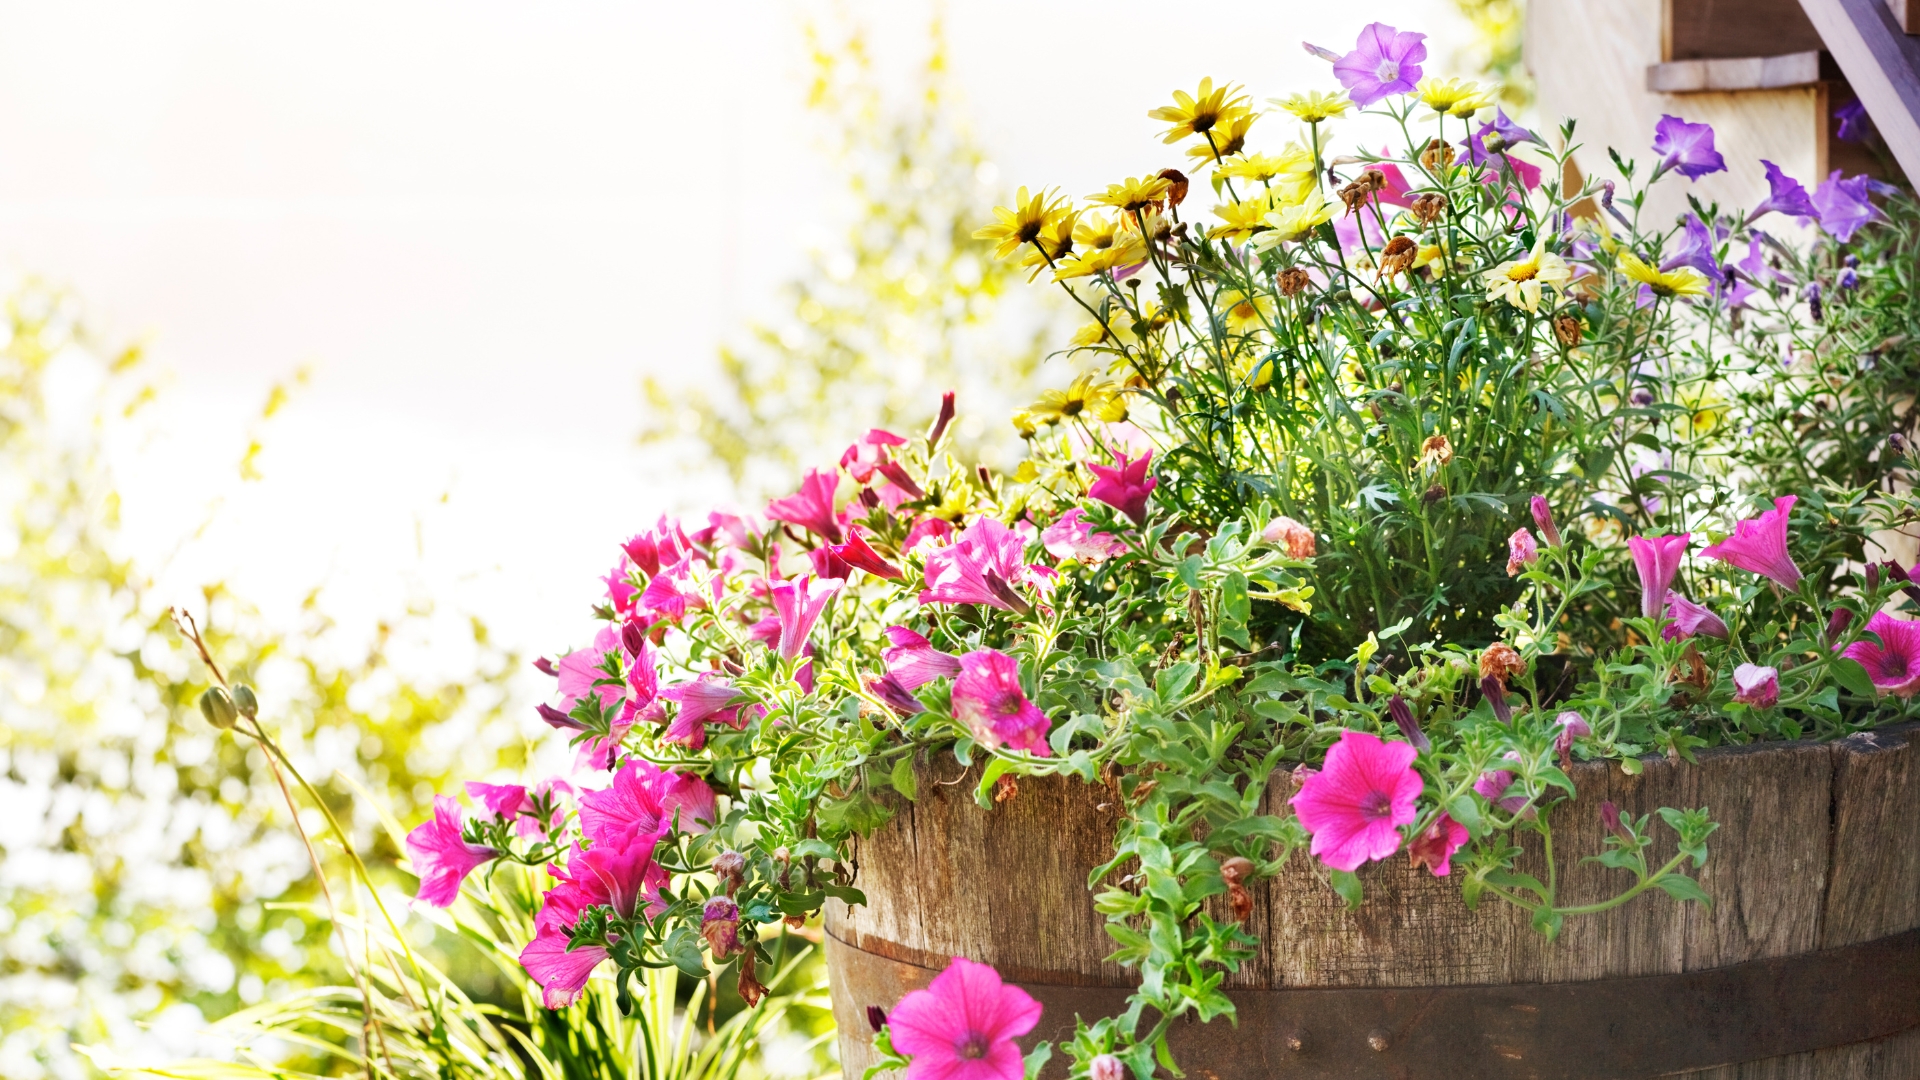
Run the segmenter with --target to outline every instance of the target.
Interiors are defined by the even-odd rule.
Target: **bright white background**
[[[281,618],[316,584],[329,611],[359,628],[417,598],[485,616],[503,642],[549,652],[575,641],[616,542],[663,508],[690,507],[713,497],[651,466],[634,442],[642,423],[641,375],[709,364],[718,344],[754,316],[778,314],[777,284],[837,231],[835,198],[802,108],[804,4],[469,0],[102,2],[0,2],[0,263],[77,289],[104,340],[145,339],[164,393],[138,437],[117,451],[133,551],[181,601],[222,577]],[[1074,195],[1178,161],[1144,113],[1205,74],[1247,83],[1257,97],[1334,86],[1327,67],[1299,49],[1303,37],[1344,51],[1368,19],[1429,32],[1435,70],[1446,72],[1467,31],[1447,0],[1383,0],[1370,6],[1256,2],[966,0],[946,10],[956,81],[1003,184],[1060,185]],[[923,54],[928,3],[848,3],[874,30],[877,56],[900,79]],[[234,469],[269,386],[308,364],[312,381],[265,431],[264,481],[240,485]]]

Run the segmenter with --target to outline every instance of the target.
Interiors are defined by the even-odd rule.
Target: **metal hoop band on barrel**
[[[1453,1080],[1464,1075],[1489,1080],[1611,1080],[1659,1076],[1852,1044],[1892,1035],[1920,1025],[1920,929],[1854,945],[1692,972],[1567,983],[1352,989],[1298,988],[1229,990],[1239,1015],[1237,1029],[1222,1021],[1176,1025],[1171,1040],[1184,1070],[1201,1080],[1238,1080],[1272,1076],[1353,1080]],[[856,933],[857,945],[829,933],[827,947],[837,1000],[890,1009],[905,992],[924,986],[949,960]],[[1003,976],[1031,993],[1046,1008],[1037,1035],[1059,1042],[1071,1032],[1075,1014],[1091,1020],[1122,1011],[1129,987],[1061,984],[1058,973],[1002,969]],[[840,1017],[841,1024],[865,1025],[865,1017]]]

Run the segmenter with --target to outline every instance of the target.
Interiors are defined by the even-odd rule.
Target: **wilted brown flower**
[[[1443,434],[1435,434],[1425,439],[1421,448],[1421,461],[1435,468],[1444,466],[1454,459],[1454,451],[1449,440]]]
[[[1423,151],[1420,158],[1422,166],[1430,173],[1437,173],[1448,167],[1453,163],[1455,156],[1453,148],[1441,138],[1433,138]]]
[[[1176,206],[1180,205],[1186,196],[1189,188],[1189,179],[1177,169],[1168,168],[1161,171],[1158,176],[1163,179],[1168,180],[1170,184],[1166,194],[1166,200],[1169,205]]]
[[[1345,185],[1338,190],[1337,194],[1346,207],[1347,216],[1354,214],[1365,202],[1371,191],[1364,183],[1356,180]]]
[[[1280,272],[1277,281],[1279,290],[1282,296],[1291,298],[1305,290],[1310,285],[1310,277],[1305,269],[1298,267],[1290,267]]]
[[[1424,505],[1431,505],[1447,498],[1447,491],[1444,485],[1436,483],[1423,494],[1422,501]]]
[[[993,800],[996,804],[1008,802],[1018,796],[1018,787],[1016,779],[1012,774],[1003,774],[996,782]]]
[[[1415,198],[1410,209],[1414,217],[1422,224],[1430,224],[1442,217],[1448,208],[1448,202],[1446,196],[1436,193],[1427,193]]]
[[[1525,662],[1517,651],[1511,646],[1503,642],[1495,642],[1484,650],[1479,660],[1479,670],[1482,678],[1492,678],[1504,683],[1512,677],[1523,673],[1525,669]]]
[[[1262,533],[1262,539],[1268,543],[1284,549],[1290,559],[1310,559],[1316,555],[1316,540],[1312,531],[1305,525],[1287,516],[1279,516],[1267,525]]]
[[[1382,279],[1405,273],[1410,269],[1418,251],[1418,245],[1407,236],[1394,236],[1382,249],[1379,260],[1379,274]]]
[[[1577,346],[1582,339],[1583,329],[1580,320],[1572,314],[1563,313],[1555,317],[1553,327],[1556,338],[1565,346],[1569,348]]]

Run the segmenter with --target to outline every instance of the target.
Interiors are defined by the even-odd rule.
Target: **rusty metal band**
[[[1238,1080],[1274,1076],[1352,1080],[1538,1080],[1618,1080],[1667,1075],[1870,1041],[1920,1027],[1920,928],[1861,944],[1692,972],[1565,983],[1352,989],[1230,989],[1238,1014],[1237,1029],[1222,1023],[1177,1025],[1170,1040],[1184,1070],[1203,1080]],[[948,960],[863,936],[857,946],[830,934],[827,946],[836,1000],[851,1007],[840,1022],[866,1028],[861,1013],[868,1004],[890,1009],[906,991],[924,986]],[[1122,1012],[1129,987],[1063,984],[1040,972],[1002,972],[1044,1004],[1045,1013],[1032,1039],[1070,1037],[1075,1015],[1093,1019]]]

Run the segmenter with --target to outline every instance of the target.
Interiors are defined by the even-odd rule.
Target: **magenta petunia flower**
[[[847,541],[832,548],[833,553],[848,566],[866,571],[884,579],[897,580],[904,575],[899,568],[888,562],[873,549],[862,536],[857,528],[849,527]]]
[[[633,536],[620,546],[632,563],[650,577],[659,572],[660,568],[678,562],[692,552],[693,546],[679,524],[662,514],[654,529]]]
[[[679,711],[661,737],[663,741],[683,743],[697,750],[705,745],[705,726],[710,722],[723,723],[737,730],[745,728],[750,719],[742,713],[745,697],[728,679],[711,673],[705,673],[695,680],[661,691],[661,697],[679,704]]]
[[[1655,176],[1670,170],[1677,171],[1691,180],[1714,172],[1725,171],[1726,167],[1723,157],[1714,149],[1714,132],[1710,125],[1689,123],[1678,117],[1663,115],[1657,124],[1652,150],[1661,157],[1655,168]]]
[[[1018,664],[1012,657],[993,649],[979,649],[960,658],[961,669],[952,686],[951,705],[954,717],[966,725],[979,743],[992,747],[1007,746],[1046,757],[1050,750],[1045,738],[1049,725],[1048,718],[1028,699],[1020,683]]]
[[[596,844],[615,842],[631,836],[660,833],[672,825],[684,833],[704,833],[717,819],[717,800],[714,791],[699,777],[665,771],[642,760],[629,760],[613,776],[610,788],[585,792],[581,795],[580,821],[582,833]]]
[[[1537,543],[1531,532],[1523,528],[1515,531],[1509,538],[1509,560],[1507,566],[1508,576],[1518,576],[1525,568],[1539,562],[1539,553]]]
[[[1908,698],[1920,691],[1920,621],[1897,619],[1884,612],[1876,612],[1864,629],[1878,636],[1881,644],[1877,645],[1869,640],[1858,641],[1846,648],[1843,654],[1864,666],[1879,692]]]
[[[914,697],[897,675],[890,673],[867,681],[867,689],[884,702],[900,716],[912,716],[926,711],[925,706]]]
[[[869,483],[874,473],[884,463],[890,460],[889,449],[907,445],[907,439],[881,429],[875,428],[845,450],[839,460],[839,465],[848,472],[855,482],[863,485]]]
[[[1078,506],[1067,511],[1041,532],[1041,541],[1049,553],[1060,559],[1075,559],[1085,564],[1093,565],[1125,552],[1128,548],[1123,542],[1105,533],[1095,533],[1084,517],[1084,511]]]
[[[1800,182],[1788,176],[1773,162],[1762,159],[1770,191],[1769,196],[1757,205],[1746,219],[1750,223],[1767,213],[1776,212],[1799,218],[1805,221],[1815,218],[1818,212],[1806,190]]]
[[[835,512],[835,495],[838,484],[837,474],[831,471],[812,469],[807,472],[797,493],[770,502],[767,508],[768,517],[804,528],[834,544],[840,543],[843,538],[841,517]]]
[[[1690,542],[1689,533],[1652,537],[1630,537],[1627,542],[1640,579],[1642,590],[1641,610],[1644,617],[1654,617],[1662,612],[1673,579]]]
[[[920,603],[984,604],[1006,610],[1018,610],[1015,603],[1023,603],[1011,586],[1030,580],[1022,559],[1031,536],[1031,526],[1010,528],[994,518],[982,517],[969,526],[953,543],[932,550],[925,556],[925,577],[928,588],[919,594]]]
[[[433,817],[410,831],[404,841],[420,883],[416,899],[441,908],[449,907],[458,896],[462,882],[473,870],[500,855],[499,851],[485,845],[465,842],[462,837],[462,814],[458,803],[453,797],[436,795],[434,799]]]
[[[1556,718],[1555,752],[1563,756],[1569,753],[1575,741],[1592,735],[1592,727],[1578,711],[1566,710],[1559,713]]]
[[[467,795],[481,805],[496,820],[514,820],[527,800],[528,790],[522,785],[497,785],[468,780],[464,785]]]
[[[570,941],[564,930],[558,928],[536,934],[520,954],[519,959],[528,974],[542,989],[543,1004],[550,1009],[564,1008],[578,1000],[594,968],[610,955],[605,948],[592,945],[570,950]]]
[[[1412,865],[1428,867],[1436,877],[1448,877],[1451,871],[1450,859],[1469,838],[1469,831],[1443,811],[1431,826],[1412,839],[1407,845]]]
[[[1702,605],[1694,603],[1678,593],[1670,593],[1668,597],[1668,613],[1673,622],[1662,631],[1667,640],[1683,639],[1697,634],[1722,639],[1729,638],[1729,629],[1725,622],[1710,609]]]
[[[1353,50],[1334,62],[1333,71],[1353,102],[1363,108],[1393,94],[1411,92],[1422,76],[1421,63],[1426,59],[1425,34],[1401,31],[1376,21],[1362,29]]]
[[[807,644],[814,627],[829,602],[841,586],[841,582],[808,575],[774,584],[770,590],[770,598],[778,618],[780,629],[776,650],[782,658],[789,660],[796,658]]]
[[[1817,212],[1821,227],[1843,243],[1848,242],[1858,229],[1873,221],[1883,218],[1883,213],[1870,202],[1870,180],[1865,174],[1841,180],[1841,170],[1836,170],[1816,188],[1811,200]]]
[[[1410,743],[1386,742],[1368,733],[1349,730],[1329,749],[1322,770],[1308,777],[1291,801],[1301,822],[1312,835],[1311,853],[1336,870],[1351,871],[1367,861],[1384,859],[1399,849],[1401,838],[1397,828],[1415,819],[1415,802],[1424,784],[1412,764],[1418,752]]]
[[[933,647],[928,639],[906,626],[889,626],[885,632],[892,645],[881,653],[890,675],[905,691],[912,691],[935,679],[958,674],[961,669],[960,659]]]
[[[887,1017],[893,1047],[909,1059],[908,1080],[1023,1080],[1024,1060],[1014,1040],[1032,1031],[1042,1014],[1042,1006],[1020,987],[1005,985],[993,967],[955,956],[950,966],[932,979],[926,989],[908,992]]]
[[[1790,556],[1787,543],[1790,512],[1798,497],[1790,495],[1776,498],[1772,509],[1755,518],[1737,522],[1734,534],[1704,549],[1702,555],[1766,577],[1789,589],[1796,587],[1803,575]]]
[[[1553,518],[1549,504],[1543,496],[1535,495],[1530,498],[1530,512],[1532,517],[1549,547],[1557,549],[1563,545],[1562,537]]]
[[[1090,487],[1088,493],[1091,497],[1119,510],[1138,524],[1144,524],[1148,496],[1157,484],[1157,480],[1147,475],[1152,456],[1150,449],[1139,460],[1130,460],[1126,454],[1115,451],[1116,465],[1109,466],[1087,463],[1087,468],[1098,478]]]
[[[1778,671],[1774,667],[1742,663],[1736,667],[1733,677],[1736,692],[1732,700],[1759,708],[1770,708],[1776,704],[1779,696]]]

